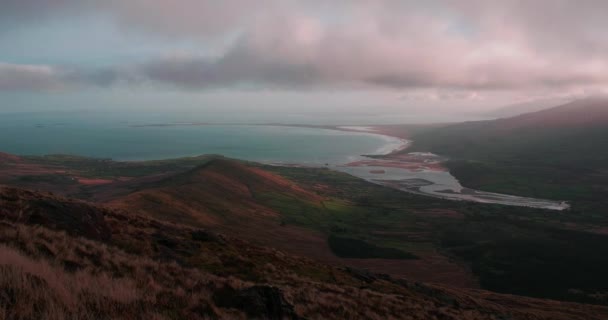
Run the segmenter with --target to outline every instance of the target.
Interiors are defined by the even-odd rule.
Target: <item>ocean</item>
[[[175,122],[162,122],[164,118],[141,116],[124,118],[118,115],[106,115],[99,113],[88,115],[78,114],[23,113],[19,114],[4,114],[0,119],[0,151],[20,155],[68,154],[125,161],[166,159],[207,154],[220,154],[228,157],[261,162],[310,165],[341,164],[356,160],[361,154],[380,154],[389,152],[403,144],[400,139],[362,132],[352,132],[315,128],[280,126],[248,125],[191,125]]]

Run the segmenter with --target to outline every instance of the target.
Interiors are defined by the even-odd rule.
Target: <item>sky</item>
[[[463,116],[481,113],[507,105],[552,99],[572,99],[603,93],[608,89],[608,0],[515,0],[495,1],[473,0],[332,0],[256,0],[0,0],[0,113],[67,110],[154,112],[159,111],[257,114],[344,113],[367,115],[410,114]]]

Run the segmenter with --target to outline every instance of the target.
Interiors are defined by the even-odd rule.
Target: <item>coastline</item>
[[[386,139],[399,139],[399,145],[391,147],[387,146],[379,148],[376,152],[361,156],[390,156],[404,151],[412,145],[413,141],[408,139],[409,134],[397,134],[386,129],[386,125],[333,125],[331,126],[297,125],[301,127],[304,126],[312,128],[321,128],[334,130],[348,132],[364,133],[371,135],[380,136]],[[402,126],[407,126],[407,124],[403,124]]]
[[[349,163],[342,166],[339,170],[373,183],[396,189],[401,191],[453,201],[470,201],[480,203],[488,203],[546,209],[559,211],[568,209],[570,205],[564,201],[560,201],[541,199],[488,192],[463,187],[442,163],[446,160],[434,154],[421,152],[403,153],[414,142],[403,138],[403,135],[398,135],[389,132],[380,126],[336,126],[335,130],[355,132],[362,132],[400,139],[404,143],[401,147],[382,154],[365,155],[368,159]],[[425,186],[412,186],[408,181],[424,181]],[[428,180],[429,176],[442,175],[436,182],[434,179]],[[436,190],[438,186],[446,190]]]
[[[157,127],[201,126],[238,126],[281,127],[304,128],[330,130],[355,133],[365,135],[380,137],[385,140],[385,144],[371,153],[356,156],[387,156],[401,152],[411,146],[412,141],[407,139],[404,135],[394,134],[380,125],[367,125],[363,126],[351,125],[320,125],[298,124],[268,123],[253,124],[251,123],[219,123],[197,122],[175,122],[173,123],[158,123],[150,124],[130,125],[128,126],[134,128]]]
[[[314,133],[313,140],[307,139],[313,144],[324,143],[327,153],[316,154],[308,149],[291,142],[286,146],[298,148],[299,152],[293,157],[283,159],[280,153],[263,151],[263,157],[249,158],[241,152],[240,155],[218,152],[232,158],[272,165],[290,167],[328,168],[346,173],[362,179],[406,192],[422,194],[433,197],[454,200],[467,200],[476,202],[497,203],[524,206],[532,206],[555,209],[566,209],[569,204],[540,199],[517,197],[504,194],[495,194],[464,188],[442,163],[446,160],[436,155],[427,153],[409,153],[405,152],[413,143],[408,137],[407,125],[368,125],[364,126],[342,125],[309,125],[271,124],[220,124],[179,122],[159,124],[143,125],[145,127],[192,126],[232,126],[302,128],[321,130],[326,132]],[[330,154],[335,148],[335,144],[324,142],[323,135],[349,135],[358,148],[347,148],[335,154]],[[183,156],[160,156],[148,159],[119,159],[118,162],[159,161],[193,156],[185,155]],[[424,181],[425,187],[411,185],[414,181]],[[85,183],[96,184],[104,181],[89,181],[85,179]],[[282,129],[278,129],[272,134],[283,134]],[[375,138],[358,140],[357,136]],[[366,141],[365,147],[360,144],[362,140]],[[203,153],[210,150],[201,149]]]
[[[312,161],[301,160],[281,161],[277,158],[268,158],[264,160],[254,160],[232,156],[232,158],[269,165],[288,167],[327,168],[348,174],[373,183],[407,192],[438,198],[453,200],[466,200],[475,202],[505,204],[520,206],[530,206],[558,210],[567,208],[567,204],[541,199],[537,199],[490,193],[463,188],[458,181],[442,164],[445,159],[430,153],[403,152],[411,145],[412,141],[394,134],[386,134],[384,128],[377,126],[310,126],[298,125],[294,127],[317,129],[336,132],[340,131],[347,132],[355,136],[374,136],[383,145],[376,147],[372,144],[365,148],[376,148],[370,154],[361,154],[349,153],[345,158],[332,162],[326,162],[319,159]],[[106,181],[78,177],[81,183],[93,185],[106,183]],[[180,157],[166,157],[154,159],[150,161],[169,161]],[[270,126],[293,127],[285,124],[275,125],[247,125],[250,126]],[[116,162],[138,162],[147,160],[119,160]],[[172,126],[193,125],[181,123],[177,124],[166,124]],[[199,123],[194,125],[208,125]],[[420,186],[417,182],[424,183]]]

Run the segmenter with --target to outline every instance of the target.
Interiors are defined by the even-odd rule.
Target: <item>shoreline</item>
[[[328,168],[338,171],[375,183],[398,189],[404,192],[414,193],[437,198],[512,205],[522,206],[523,203],[542,203],[541,207],[555,209],[567,209],[567,203],[553,203],[549,200],[520,197],[504,194],[492,194],[481,191],[475,190],[470,195],[464,192],[456,191],[452,194],[441,193],[429,187],[421,188],[414,190],[410,187],[405,187],[411,179],[426,179],[433,187],[446,186],[449,190],[464,189],[457,180],[442,163],[445,159],[436,155],[423,153],[404,153],[413,144],[412,140],[406,139],[403,134],[396,134],[395,130],[406,125],[388,127],[380,125],[355,126],[341,125],[301,125],[279,124],[234,124],[182,123],[167,123],[163,124],[144,125],[144,127],[155,126],[232,126],[305,128],[338,132],[344,132],[357,136],[372,136],[380,140],[382,144],[369,153],[365,154],[354,154],[346,155],[344,159],[337,159],[331,162],[298,160],[285,162],[270,159],[262,160],[243,160],[273,166],[321,168]],[[132,163],[150,161],[168,161],[194,157],[191,155],[146,159],[124,160],[111,160],[117,162]],[[97,184],[103,181],[83,179],[86,183]],[[232,157],[237,160],[243,157]],[[380,184],[378,180],[384,180]]]
[[[406,124],[376,125],[310,125],[288,124],[259,124],[262,125],[292,127],[301,127],[332,130],[346,132],[360,133],[377,136],[381,136],[385,139],[389,138],[392,139],[398,139],[400,143],[399,146],[387,151],[384,147],[378,148],[378,150],[372,154],[359,155],[364,157],[371,156],[391,156],[407,149],[412,145],[413,141],[408,139],[409,134],[396,134],[385,128],[388,126],[410,126]]]
[[[258,124],[244,123],[218,123],[196,122],[177,122],[173,123],[162,123],[135,125],[128,125],[133,128],[158,127],[200,126],[234,126],[273,127],[301,128],[320,129],[354,133],[373,136],[380,137],[386,141],[386,143],[371,153],[360,155],[352,155],[355,156],[389,156],[405,150],[411,146],[412,141],[407,139],[402,135],[393,134],[383,129],[382,125],[365,125],[361,126],[353,125],[323,125],[301,124],[265,123]],[[407,126],[407,124],[393,124],[392,126]],[[390,143],[393,139],[398,139],[398,145],[397,141]],[[168,159],[154,159],[157,160],[170,160]],[[364,128],[367,130],[359,130]]]
[[[363,132],[401,139],[404,143],[403,147],[381,155],[364,155],[369,159],[351,162],[342,166],[343,170],[338,170],[376,184],[415,194],[453,201],[467,201],[479,203],[487,203],[501,205],[526,207],[560,211],[570,209],[570,204],[565,201],[551,200],[488,192],[481,190],[476,190],[464,187],[460,183],[442,163],[447,159],[434,154],[422,152],[401,153],[412,145],[413,141],[402,138],[387,132],[382,127],[374,126],[339,126],[335,130]],[[425,187],[420,186],[414,187],[401,185],[406,181],[413,179],[423,179],[423,174],[432,172],[449,175],[456,183],[453,189],[448,188],[449,192],[443,192],[435,190],[425,191]],[[403,170],[410,177],[406,179],[398,178],[399,174],[391,176],[389,170]],[[431,185],[442,185],[441,181],[424,180]],[[358,168],[367,172],[357,172]],[[457,186],[459,190],[455,191]]]

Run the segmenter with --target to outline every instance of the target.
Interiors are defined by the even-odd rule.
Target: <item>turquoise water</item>
[[[322,164],[345,163],[356,159],[361,154],[382,153],[399,144],[398,139],[369,134],[310,128],[274,126],[234,125],[216,125],[138,126],[147,124],[158,123],[165,119],[157,117],[139,118],[123,118],[116,115],[93,114],[89,116],[83,115],[55,114],[15,114],[3,115],[0,121],[0,151],[22,155],[69,154],[120,160],[143,160],[164,159],[205,154],[219,154],[234,158],[273,163]]]

